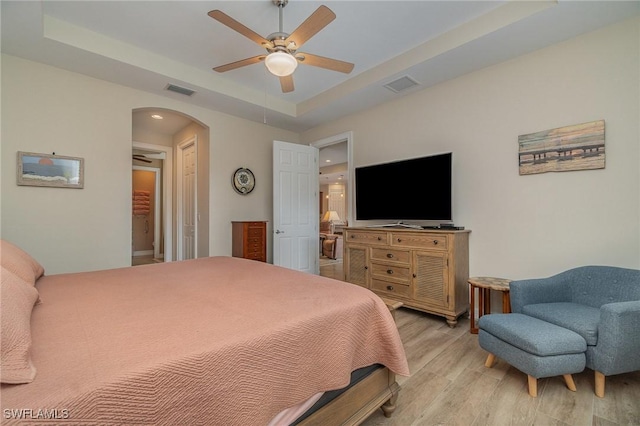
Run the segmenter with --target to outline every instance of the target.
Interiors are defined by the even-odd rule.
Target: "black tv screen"
[[[452,220],[452,153],[442,154],[362,167],[355,168],[355,207],[357,220],[390,220],[394,221],[411,220],[439,220],[448,221]]]

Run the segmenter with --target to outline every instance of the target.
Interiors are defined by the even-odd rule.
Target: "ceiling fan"
[[[243,35],[266,49],[268,53],[248,58],[213,68],[216,72],[224,72],[263,61],[270,72],[279,77],[282,90],[285,93],[294,91],[294,86],[292,74],[299,63],[336,71],[349,74],[353,69],[354,64],[338,60],[297,51],[302,45],[336,18],[336,14],[323,4],[314,12],[291,34],[283,32],[283,9],[287,4],[289,0],[271,0],[279,9],[279,31],[263,37],[219,10],[212,10],[207,15]]]
[[[146,154],[132,154],[132,159],[138,161],[140,161],[146,163],[150,163],[155,159],[164,160],[167,156],[163,153],[148,153]]]
[[[133,160],[140,161],[146,163],[151,163],[152,161],[147,159],[145,155],[139,155],[135,154],[131,156]]]

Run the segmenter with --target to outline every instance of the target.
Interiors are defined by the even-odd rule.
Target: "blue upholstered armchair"
[[[587,341],[586,366],[595,371],[595,394],[603,398],[606,376],[640,370],[640,271],[615,267],[597,266],[586,266],[573,269],[548,278],[513,281],[510,286],[510,294],[512,311],[537,318],[571,330],[583,337]]]

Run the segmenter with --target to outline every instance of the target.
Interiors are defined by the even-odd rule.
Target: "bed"
[[[247,425],[290,424],[330,391],[346,389],[341,395],[320,407],[316,406],[299,424],[357,424],[381,406],[389,416],[393,410],[398,389],[394,374],[409,375],[406,357],[393,319],[384,302],[368,290],[347,283],[239,258],[219,257],[74,274],[42,275],[42,267],[25,253],[3,241],[2,250],[2,374],[1,401],[3,423],[10,424],[52,419],[61,424],[204,424]],[[352,373],[378,364],[351,386]],[[19,348],[10,354],[5,353],[17,339]],[[18,252],[20,260],[8,262]],[[15,330],[4,331],[10,323]]]

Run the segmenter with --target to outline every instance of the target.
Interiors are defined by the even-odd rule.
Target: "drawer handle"
[[[399,243],[402,241],[399,237],[397,240],[398,244]]]
[[[353,239],[355,239],[355,235],[353,235],[349,236]]]
[[[438,240],[434,240],[433,243],[435,245],[439,244],[438,243]]]
[[[394,289],[392,285],[389,285],[385,288],[388,290],[393,291],[393,289]]]
[[[395,256],[391,253],[388,253],[386,256],[386,257],[391,259],[392,258]]]
[[[367,270],[368,270],[368,266],[365,266],[364,269]]]
[[[393,270],[392,269],[388,269],[386,272],[391,275],[392,273],[393,275]]]
[[[381,241],[381,237],[377,237],[377,240],[380,241]]]
[[[416,278],[418,276],[415,274],[416,273],[412,274],[413,278]]]

